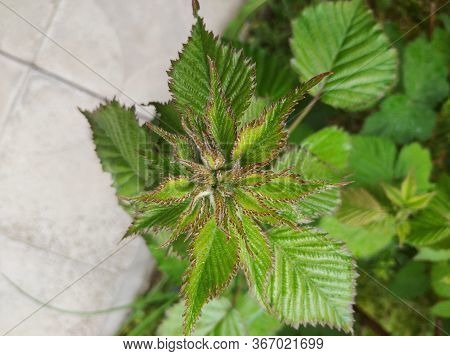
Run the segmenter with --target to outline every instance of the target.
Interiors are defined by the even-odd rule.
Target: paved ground
[[[93,316],[82,316],[58,311],[48,307],[37,309],[41,306],[12,285],[8,278],[38,300],[47,301],[60,293],[50,304],[55,307],[83,311],[91,311],[128,303],[144,288],[152,266],[150,256],[140,238],[135,240],[95,269],[97,264],[120,247],[118,243],[130,220],[117,204],[109,175],[102,172],[91,141],[88,125],[76,108],[93,109],[102,97],[116,96],[129,103],[131,98],[138,103],[169,98],[166,70],[187,37],[192,21],[190,0],[39,0],[0,0],[0,334],[39,335],[89,335],[114,333],[123,319],[125,311]],[[202,0],[202,12],[210,29],[221,31],[242,0]]]

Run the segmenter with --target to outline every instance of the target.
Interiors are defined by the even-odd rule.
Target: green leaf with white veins
[[[321,100],[334,107],[353,111],[367,109],[374,105],[386,92],[394,84],[396,76],[397,56],[395,50],[389,46],[388,38],[382,31],[380,25],[376,23],[371,12],[361,0],[326,2],[313,6],[307,7],[293,23],[292,28],[291,48],[294,55],[293,65],[303,80],[318,73],[330,71],[334,73],[319,86],[310,90],[313,95],[321,93]]]
[[[93,138],[96,145],[96,152],[100,159],[103,169],[112,174],[113,183],[116,188],[119,195],[126,196],[132,196],[142,191],[145,186],[151,185],[157,181],[153,180],[149,165],[149,160],[152,156],[152,149],[149,138],[148,132],[138,124],[134,108],[126,108],[114,100],[101,105],[94,112],[82,111],[83,115],[87,118],[93,133]]]
[[[356,275],[352,259],[347,251],[343,249],[342,243],[331,240],[326,234],[314,229],[307,228],[297,231],[287,228],[277,228],[269,231],[269,237],[275,252],[275,265],[267,289],[267,296],[274,312],[285,322],[294,326],[306,323],[326,325],[349,332],[352,330],[352,308]]]

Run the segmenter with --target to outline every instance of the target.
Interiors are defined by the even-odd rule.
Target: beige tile
[[[165,100],[169,98],[166,70],[170,67],[170,59],[175,58],[182,45],[187,39],[193,20],[190,1],[184,0],[135,0],[132,4],[119,0],[80,0],[75,2],[71,1],[63,1],[48,34],[60,44],[99,75],[95,74],[47,39],[37,60],[37,64],[49,70],[105,96],[110,96],[121,93],[110,85],[108,81],[125,93],[120,96],[126,101],[146,102],[150,100]],[[201,13],[205,15],[208,27],[218,31],[222,29],[236,10],[241,0],[224,1],[220,0],[203,1]],[[100,74],[104,79],[99,78]]]
[[[11,335],[92,335],[99,334],[105,327],[105,323],[119,312],[104,313],[87,315],[79,312],[93,312],[116,306],[117,296],[123,287],[124,275],[120,273],[115,273],[99,268],[93,269],[92,265],[71,260],[41,249],[34,248],[22,243],[0,236],[0,269],[1,273],[0,278],[0,334],[3,334],[22,321],[21,325],[11,331]],[[133,290],[127,298],[120,300],[124,305],[131,302],[135,293],[142,287],[142,280],[140,285],[132,285],[128,288]],[[120,320],[109,326],[114,332],[120,325]],[[59,295],[50,302],[48,306],[38,309],[56,295]],[[6,275],[15,285],[8,281]]]
[[[118,247],[121,238],[130,222],[130,218],[117,203],[110,175],[102,171],[92,143],[90,130],[84,117],[78,112],[77,107],[92,108],[97,104],[97,100],[37,73],[32,73],[3,133],[3,139],[0,146],[0,166],[8,168],[0,170],[0,233],[11,238],[28,243],[77,260],[89,263],[97,263],[104,256]],[[145,248],[142,239],[137,239],[107,262],[106,268],[113,270],[126,269],[138,249]]]
[[[7,120],[7,115],[12,105],[20,87],[25,77],[28,68],[21,64],[19,64],[5,57],[0,56],[0,71],[1,75],[0,86],[0,136],[6,120]]]
[[[44,36],[29,24],[29,22],[45,33],[50,22],[59,0],[41,0],[37,1],[27,0],[2,0],[3,5],[0,2],[0,50],[9,53],[27,61],[32,61],[35,54],[38,49]]]

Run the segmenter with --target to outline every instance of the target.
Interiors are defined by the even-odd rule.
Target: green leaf
[[[336,127],[327,127],[313,134],[305,139],[301,148],[297,148],[287,152],[277,162],[274,168],[276,170],[282,170],[291,167],[293,171],[306,179],[324,179],[334,181],[340,181],[348,166],[348,161],[351,149],[351,143],[350,136],[343,130]]]
[[[285,145],[287,135],[284,127],[284,123],[288,116],[292,111],[295,105],[302,97],[302,92],[296,91],[264,110],[258,119],[250,122],[240,129],[232,154],[233,160],[240,160],[242,165],[247,165],[257,163],[265,163],[271,161]]]
[[[274,170],[279,171],[289,168],[294,172],[298,174],[305,179],[309,180],[324,179],[328,181],[335,182],[342,181],[342,177],[347,170],[349,157],[351,148],[350,136],[344,131],[336,127],[327,127],[306,138],[303,144],[300,148],[295,148],[288,151],[279,158],[274,166]],[[307,196],[298,204],[303,217],[310,220],[333,213],[340,204],[340,198],[339,187]]]
[[[149,167],[149,161],[152,156],[152,149],[147,131],[138,124],[134,108],[126,108],[114,100],[101,105],[94,112],[82,111],[83,115],[87,118],[93,133],[93,139],[96,146],[96,151],[104,170],[112,174],[113,183],[119,195],[124,196],[132,196],[144,190],[145,186],[150,186],[156,183],[156,175],[151,173],[151,167]]]
[[[382,102],[380,111],[370,115],[366,120],[362,129],[362,133],[366,134],[383,136],[388,138],[397,143],[402,144],[410,142],[416,139],[422,141],[430,138],[436,121],[436,116],[433,110],[420,102],[414,102],[405,95],[397,94],[389,97]]]
[[[450,200],[444,193],[438,192],[431,201],[428,207],[417,214],[411,221],[411,233],[407,238],[407,242],[415,246],[428,246],[444,240],[450,237]]]
[[[403,69],[403,84],[406,94],[413,100],[424,104],[430,107],[433,107],[447,96],[449,92],[449,85],[447,81],[447,70],[446,63],[443,57],[425,38],[421,37],[410,43],[405,50]]]
[[[166,204],[169,203],[182,201],[190,197],[195,188],[193,184],[188,177],[179,176],[181,177],[169,178],[162,182],[158,187],[153,190],[149,192],[144,193],[132,199],[134,201],[147,202],[162,203]]]
[[[354,172],[351,177],[357,185],[366,186],[374,186],[381,182],[390,182],[394,176],[394,167],[396,155],[396,150],[395,146],[390,140],[380,137],[363,136],[357,135],[352,138],[352,149],[349,160],[350,164],[350,170]]]
[[[395,234],[395,223],[393,218],[389,217],[383,221],[363,226],[353,226],[347,225],[341,222],[334,217],[326,217],[320,220],[320,227],[326,231],[337,239],[344,241],[351,252],[356,258],[368,258],[373,256],[388,246],[391,242]]]
[[[443,263],[439,264],[434,264],[431,271],[432,287],[434,291],[438,296],[445,297],[450,297],[450,265],[447,263]]]
[[[431,185],[429,180],[431,175],[432,167],[431,155],[428,149],[422,147],[417,143],[413,143],[403,147],[399,155],[395,168],[395,174],[396,178],[405,178],[408,174],[412,174],[415,179],[417,189],[419,193],[428,191]]]
[[[177,203],[168,205],[159,205],[154,203],[148,204],[145,207],[139,214],[137,214],[127,231],[125,237],[147,230],[153,227],[159,228],[170,227],[174,227],[179,217],[187,207],[190,202],[187,201]],[[138,211],[140,208],[138,205]]]
[[[441,54],[444,59],[445,62],[448,63],[450,62],[450,31],[440,28],[435,28],[433,32],[431,45],[432,45],[435,51]]]
[[[450,318],[450,300],[446,300],[437,303],[431,308],[431,312],[436,316],[446,318]]]
[[[156,126],[151,123],[147,123],[147,127],[173,146],[175,155],[177,158],[185,160],[195,160],[196,154],[194,149],[191,143],[186,136],[179,134],[173,134],[165,130],[160,127]]]
[[[313,95],[321,94],[321,99],[326,103],[334,107],[353,111],[366,109],[374,105],[394,83],[396,75],[397,56],[394,49],[389,49],[389,43],[380,26],[376,23],[370,10],[359,0],[348,1],[326,2],[306,8],[303,12],[293,23],[291,46],[294,56],[293,65],[303,80],[318,73],[330,71],[334,73],[322,85],[311,90]]]
[[[191,266],[185,275],[182,291],[185,298],[184,329],[184,333],[189,335],[192,331],[204,305],[212,298],[220,295],[227,286],[236,271],[237,265],[237,241],[233,239],[227,239],[227,235],[217,227],[215,219],[211,218],[199,232],[192,243],[191,256]]]
[[[350,136],[343,130],[335,126],[331,126],[320,130],[306,138],[302,144],[302,146],[331,168],[338,172],[342,172],[347,168],[349,156],[351,148]],[[318,179],[320,177],[313,177]]]
[[[198,18],[192,29],[191,36],[185,45],[177,61],[172,62],[172,67],[169,72],[170,80],[170,90],[176,100],[176,104],[181,112],[191,112],[198,117],[202,117],[210,94],[210,74],[208,57],[214,61],[222,84],[224,95],[229,101],[231,107],[236,117],[240,117],[248,106],[254,88],[253,75],[253,67],[242,53],[237,53],[230,47],[222,43],[210,32],[206,30],[202,19]]]
[[[323,181],[304,181],[293,175],[283,175],[275,177],[266,183],[258,185],[251,190],[266,199],[270,199],[278,201],[287,201],[296,202],[311,195],[336,188],[337,185],[328,183]]]
[[[264,303],[264,296],[267,285],[268,275],[272,267],[272,252],[267,239],[260,227],[250,218],[246,216],[242,216],[242,233],[238,233],[240,262],[245,274],[249,287],[254,294],[258,301]]]
[[[213,136],[217,145],[222,151],[225,157],[229,157],[231,149],[236,137],[236,121],[224,95],[223,90],[217,70],[213,61],[209,59],[210,71],[210,94],[206,111],[206,128]]]
[[[388,214],[378,201],[366,190],[359,188],[354,189],[349,189],[343,190],[341,194],[342,200],[342,204],[335,216],[343,223],[354,226],[364,226],[376,222],[378,222],[386,218]]]
[[[339,188],[334,188],[328,190],[313,194],[310,195],[303,199],[299,202],[298,206],[303,218],[308,222],[308,221],[316,219],[323,216],[330,215],[335,212],[335,211],[341,203],[340,190]]]
[[[421,248],[420,248],[418,253],[414,258],[414,260],[420,261],[439,262],[450,260],[450,249],[435,249],[427,247],[423,247]]]
[[[399,270],[395,275],[393,280],[389,285],[389,289],[396,295],[401,298],[413,299],[422,296],[428,291],[430,283],[426,264],[420,262],[410,261]]]
[[[352,309],[355,278],[354,266],[350,255],[342,248],[342,244],[329,239],[326,234],[313,229],[307,228],[300,231],[295,231],[289,228],[277,228],[269,231],[269,237],[273,245],[275,256],[275,264],[267,290],[267,297],[272,310],[283,322],[295,326],[308,323],[326,325],[350,332],[353,324]]]

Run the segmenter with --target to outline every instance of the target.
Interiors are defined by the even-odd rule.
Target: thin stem
[[[360,308],[355,304],[354,308],[356,313],[359,315],[361,324],[368,326],[376,335],[381,336],[390,336],[390,335],[378,322],[373,319]]]
[[[293,122],[289,128],[287,133],[291,134],[295,129],[302,121],[308,114],[319,100],[320,98],[321,93],[319,91],[319,93],[315,95],[311,101],[305,108],[297,117]]]
[[[435,17],[436,9],[436,5],[433,1],[430,3],[429,28],[429,38],[431,38],[433,34],[435,25]]]

